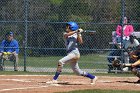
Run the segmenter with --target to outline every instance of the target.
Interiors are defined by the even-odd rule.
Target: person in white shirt
[[[140,43],[139,42],[133,34],[132,35],[131,33],[130,38],[126,43],[124,47],[125,50],[124,55],[124,62],[127,63],[132,63],[135,61],[129,57],[129,54],[135,50],[136,50]],[[129,70],[128,67],[126,67],[122,69],[124,70],[122,71],[128,71]]]

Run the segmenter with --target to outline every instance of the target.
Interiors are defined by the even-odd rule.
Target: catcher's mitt
[[[115,67],[121,67],[121,63],[120,60],[116,59],[112,61],[112,66]]]

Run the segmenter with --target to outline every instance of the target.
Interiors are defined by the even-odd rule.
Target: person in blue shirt
[[[14,33],[12,32],[7,32],[5,36],[5,39],[1,42],[0,53],[0,58],[2,59],[3,58],[11,60],[9,61],[14,61],[14,71],[18,71],[18,63],[19,57],[18,59],[19,50],[19,46],[18,41],[14,39]],[[1,70],[3,70],[3,65],[1,60],[0,68],[1,66]]]

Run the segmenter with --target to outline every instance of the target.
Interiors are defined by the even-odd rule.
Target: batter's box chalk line
[[[22,82],[32,82],[30,80],[22,79],[0,79],[1,80],[9,81]]]
[[[97,82],[106,83],[115,83],[113,81],[107,80],[101,80]]]

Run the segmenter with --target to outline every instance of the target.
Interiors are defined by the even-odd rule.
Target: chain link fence
[[[65,32],[65,26],[66,22],[71,21],[77,21],[80,27],[86,30],[97,31],[94,34],[90,33],[82,33],[83,37],[84,43],[83,45],[78,45],[81,53],[81,57],[79,61],[80,68],[90,71],[88,72],[96,72],[100,71],[105,72],[108,70],[108,62],[107,57],[111,49],[109,42],[112,42],[112,31],[115,31],[117,26],[120,22],[120,17],[126,16],[130,19],[130,23],[134,26],[134,31],[140,31],[140,13],[139,15],[140,9],[140,0],[0,0],[0,27],[1,31],[0,32],[0,40],[2,41],[5,37],[5,33],[9,31],[13,31],[15,36],[14,36],[19,42],[20,47],[19,62],[19,71],[44,72],[54,72],[56,69],[57,63],[59,59],[66,55],[63,37],[63,32]],[[11,62],[6,62],[6,70],[12,70],[13,67]],[[71,72],[70,66],[65,65],[63,71]]]

